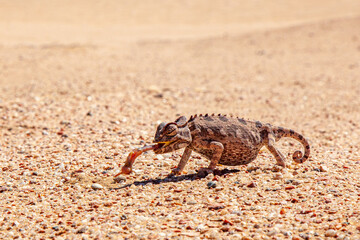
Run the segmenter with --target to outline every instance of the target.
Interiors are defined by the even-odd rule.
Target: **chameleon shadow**
[[[142,181],[135,181],[132,183],[124,185],[119,187],[113,188],[110,189],[114,190],[121,189],[129,187],[133,185],[138,186],[143,186],[151,183],[152,184],[160,184],[170,182],[177,182],[186,180],[190,180],[192,181],[205,178],[208,174],[201,174],[198,173],[194,174],[189,174],[177,176],[168,176],[162,179],[150,179]],[[220,170],[216,170],[214,171],[214,175],[219,176],[223,176],[227,174],[240,172],[240,170],[236,169],[224,169]]]

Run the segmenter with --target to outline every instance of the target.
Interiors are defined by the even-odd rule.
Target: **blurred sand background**
[[[287,1],[283,0],[226,1],[160,1],[150,0],[140,1],[0,0],[0,221],[0,238],[99,238],[154,238],[275,239],[322,239],[327,236],[342,239],[358,239],[360,235],[359,215],[360,167],[360,0]],[[280,173],[273,173],[267,169],[276,162],[267,151],[262,151],[253,165],[234,167],[241,171],[216,179],[219,189],[207,189],[208,179],[191,180],[191,175],[176,182],[132,186],[119,189],[124,183],[114,183],[113,179],[130,150],[152,141],[156,125],[161,121],[172,121],[178,116],[214,112],[234,115],[295,129],[309,139],[312,149],[311,160],[299,166],[288,159],[289,168]],[[180,158],[181,152],[158,157],[152,153],[139,157],[134,174],[126,178],[126,184],[154,179],[163,179]],[[195,154],[185,169],[189,175],[209,163]],[[278,144],[284,155],[300,147],[294,142],[284,140]],[[105,189],[95,191],[90,187],[92,183],[100,183]],[[289,188],[289,182],[298,182]]]
[[[331,19],[348,18],[359,16],[360,2],[351,0],[345,0],[340,2],[335,0],[321,1],[287,1],[283,0],[267,1],[256,0],[252,1],[223,1],[217,0],[209,2],[204,0],[192,1],[158,1],[154,0],[138,1],[51,1],[37,0],[23,1],[19,0],[11,1],[1,1],[0,31],[1,43],[10,45],[19,44],[46,44],[51,43],[74,44],[98,44],[103,46],[118,45],[124,41],[137,41],[149,39],[155,40],[164,39],[191,39],[211,37],[226,35],[236,36],[242,33],[280,28]]]

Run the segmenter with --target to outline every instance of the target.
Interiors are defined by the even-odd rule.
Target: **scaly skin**
[[[309,158],[310,152],[310,146],[307,140],[300,134],[292,130],[273,126],[269,124],[263,124],[258,121],[251,121],[240,118],[228,117],[225,115],[207,115],[192,116],[188,121],[183,115],[174,122],[166,123],[161,123],[158,127],[155,136],[154,143],[159,143],[159,146],[153,151],[157,154],[172,152],[181,148],[185,148],[184,152],[178,165],[172,172],[172,174],[180,174],[184,168],[193,150],[211,160],[208,168],[203,170],[209,172],[213,171],[218,164],[234,166],[247,164],[255,160],[261,148],[265,146],[272,154],[275,158],[278,166],[286,167],[285,158],[283,155],[274,145],[276,141],[283,137],[289,137],[297,140],[304,146],[304,153],[300,151],[293,152],[293,160],[298,163],[303,163]]]

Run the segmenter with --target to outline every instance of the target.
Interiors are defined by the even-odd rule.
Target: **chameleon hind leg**
[[[265,145],[267,148],[272,154],[275,157],[277,164],[278,165],[282,167],[286,167],[286,164],[285,159],[286,159],[282,153],[275,147],[275,137],[273,133],[271,132],[269,132],[267,138],[266,145]]]
[[[209,141],[201,140],[203,141],[198,141],[197,144],[201,146],[202,150],[203,149],[211,150],[213,152],[212,157],[211,157],[209,166],[206,168],[201,168],[198,172],[199,175],[206,175],[213,172],[218,164],[218,163],[221,158],[224,148],[223,144],[221,142],[213,141]]]

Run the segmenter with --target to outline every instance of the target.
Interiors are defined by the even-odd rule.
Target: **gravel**
[[[217,185],[215,181],[211,181],[207,183],[207,187],[210,188],[216,188]]]
[[[92,184],[91,187],[92,189],[97,190],[105,188],[101,185],[96,183],[94,184]]]
[[[197,21],[183,13],[180,0],[178,6],[162,12],[171,18],[155,29],[165,29],[161,38],[144,26],[140,27],[148,36],[127,36],[133,31],[123,31],[112,21],[105,24],[103,18],[112,19],[127,12],[108,15],[112,5],[103,13],[86,2],[79,14],[83,22],[78,24],[61,24],[61,6],[57,20],[36,23],[17,24],[6,35],[19,30],[13,37],[0,38],[0,239],[267,239],[360,239],[359,206],[360,139],[359,56],[360,37],[359,18],[342,18],[302,24],[289,28],[276,25],[276,19],[294,14],[281,12],[273,22],[275,29],[262,26],[262,20],[241,18],[242,26],[249,22],[256,26],[256,31],[242,34],[237,26],[239,13],[236,1],[214,6],[206,2],[206,14],[201,13]],[[290,139],[283,139],[275,144],[286,158],[287,168],[273,167],[276,161],[266,148],[262,149],[254,162],[246,166],[219,166],[219,172],[202,177],[195,174],[199,169],[208,167],[209,162],[200,155],[193,153],[181,176],[167,177],[173,167],[177,166],[183,150],[159,156],[149,152],[138,157],[130,175],[114,178],[131,150],[152,142],[157,124],[162,121],[174,121],[178,115],[204,114],[213,112],[234,115],[294,129],[309,139],[311,146],[311,158],[303,164],[295,164],[291,154],[301,146]],[[40,13],[23,15],[36,20],[42,14],[52,17],[49,7],[32,1],[26,6]],[[22,5],[10,10],[15,2],[0,10],[0,26],[4,24],[8,12],[21,14]],[[149,25],[156,20],[144,7],[139,13]],[[166,28],[181,15],[188,27]],[[221,35],[210,33],[204,22],[221,27]],[[87,26],[85,34],[80,27],[95,17],[97,24]],[[218,8],[229,11],[226,18],[219,17]],[[333,6],[321,0],[323,7],[319,13]],[[87,19],[85,15],[90,8],[97,12]],[[176,35],[178,31],[186,31],[190,27],[191,33]],[[345,3],[332,12],[340,13]],[[235,21],[225,26],[228,16]],[[43,32],[35,27],[48,26]],[[95,33],[98,37],[96,42],[90,35]],[[175,34],[168,40],[165,34]],[[45,40],[52,36],[57,37],[52,41]],[[11,29],[0,27],[0,32]],[[102,37],[108,31],[111,37]]]

